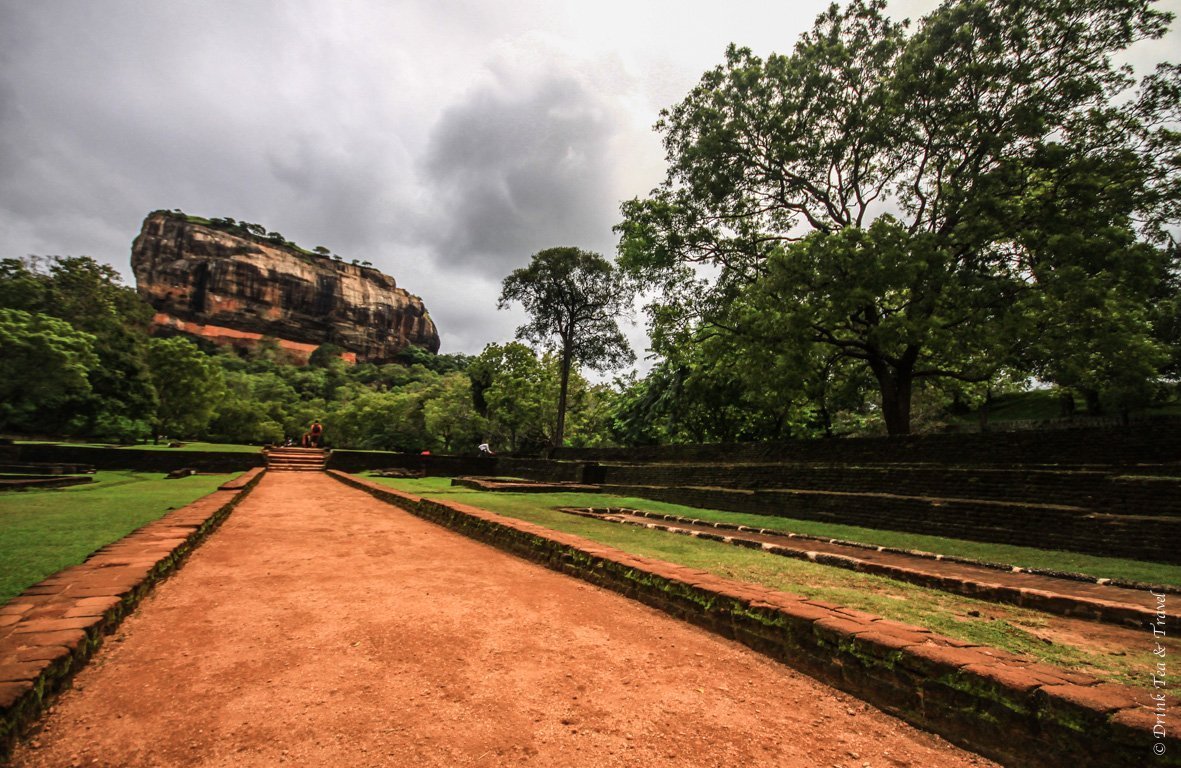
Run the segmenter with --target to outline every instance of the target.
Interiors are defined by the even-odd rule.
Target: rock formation
[[[371,267],[345,263],[322,254],[305,251],[275,235],[263,238],[238,226],[218,226],[224,219],[212,222],[163,210],[149,214],[132,246],[131,262],[139,292],[156,310],[155,327],[237,346],[252,346],[268,336],[297,358],[305,360],[317,346],[329,342],[346,350],[346,360],[385,363],[410,344],[437,353],[439,345],[438,332],[420,298],[397,287],[394,279]]]

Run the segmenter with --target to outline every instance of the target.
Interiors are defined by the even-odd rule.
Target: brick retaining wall
[[[955,499],[975,499],[1079,506],[1111,514],[1154,515],[1181,515],[1181,476],[1153,476],[1151,468],[1140,468],[1137,475],[1113,469],[1059,470],[1023,467],[1001,468],[965,467],[940,467],[880,464],[872,465],[801,464],[797,463],[759,464],[678,463],[674,464],[617,464],[600,466],[601,482],[614,485],[695,486],[751,489],[789,489],[898,494]]]
[[[1153,703],[1146,691],[1099,682],[1087,676],[1029,661],[1000,650],[974,646],[926,630],[661,561],[633,556],[616,549],[455,502],[426,500],[334,471],[336,478],[417,515],[510,552],[618,592],[736,640],[949,740],[1005,763],[1040,768],[1110,768],[1181,765],[1181,740],[1172,735],[1165,740],[1166,754],[1153,756]]]
[[[579,461],[664,462],[677,461],[736,463],[745,462],[919,463],[1010,466],[1020,464],[1106,465],[1171,464],[1181,473],[1181,419],[1163,419],[1130,427],[1084,428],[1014,433],[943,434],[804,440],[771,443],[647,446],[628,448],[562,448],[552,451],[552,458]]]
[[[419,470],[425,471],[427,476],[493,475],[498,474],[496,458],[476,456],[428,455],[388,452],[341,450],[332,450],[329,456],[327,468],[352,473],[364,471],[393,468]]]

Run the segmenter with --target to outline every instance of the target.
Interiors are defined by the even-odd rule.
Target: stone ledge
[[[1037,664],[1003,651],[968,644],[915,627],[667,563],[639,557],[587,540],[455,502],[428,500],[332,470],[334,477],[418,516],[552,568],[618,592],[740,642],[947,739],[1003,763],[1044,768],[1114,768],[1140,766],[1181,766],[1181,738],[1167,737],[1165,755],[1153,756],[1150,692],[1104,683],[1084,675]]]
[[[1129,602],[1124,587],[1085,581],[1082,576],[1064,580],[1053,590],[1032,587],[1046,574],[1035,569],[1011,567],[911,550],[869,545],[836,539],[623,508],[566,508],[562,512],[591,519],[603,519],[616,524],[637,526],[763,550],[773,554],[886,577],[930,588],[994,602],[1009,603],[1059,615],[1140,628],[1157,618],[1158,611],[1154,608]],[[961,564],[980,569],[975,575],[940,573],[934,564],[940,561]],[[1181,592],[1178,588],[1141,585],[1143,592],[1159,590],[1174,594]],[[1178,614],[1176,608],[1168,615],[1170,622],[1177,623]],[[1107,599],[1086,594],[1088,590],[1105,594]],[[757,538],[761,536],[780,539],[776,542]],[[1059,574],[1050,574],[1050,578],[1060,578]]]
[[[62,570],[0,607],[0,762],[9,753],[16,739],[44,710],[54,695],[64,687],[102,644],[105,635],[111,633],[159,581],[178,568],[189,553],[220,524],[261,478],[264,468],[255,468],[218,490],[139,529],[97,551],[82,564]]]

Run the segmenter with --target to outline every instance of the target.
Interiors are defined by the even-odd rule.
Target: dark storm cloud
[[[573,77],[554,74],[510,86],[502,81],[479,88],[464,101],[446,110],[432,133],[424,168],[424,186],[432,191],[433,211],[423,238],[441,263],[499,278],[527,262],[532,252],[562,244],[603,250],[618,207],[612,188],[610,148],[615,129],[608,105]]]
[[[738,0],[724,7],[702,0],[489,3],[478,0],[186,0],[0,0],[0,258],[34,254],[91,255],[129,274],[129,246],[147,212],[161,207],[260,223],[307,247],[325,245],[347,259],[368,260],[427,301],[450,351],[479,351],[485,342],[509,339],[520,318],[495,309],[501,279],[541,248],[569,244],[612,255],[619,201],[647,193],[664,175],[658,138],[649,130],[660,109],[678,101],[733,40],[763,52],[786,49],[828,0],[783,4]],[[897,0],[908,15],[922,15],[937,0]],[[1178,49],[1175,32],[1164,44],[1166,56]]]
[[[58,253],[89,253],[126,271],[129,246],[144,215],[155,208],[179,208],[195,214],[247,219],[311,245],[325,244],[346,255],[377,261],[367,250],[381,226],[384,210],[399,194],[388,189],[391,178],[410,177],[412,163],[387,125],[386,105],[373,96],[386,88],[379,70],[358,50],[316,43],[317,28],[306,17],[287,17],[284,6],[263,4],[183,3],[155,6],[136,3],[17,3],[0,1],[5,63],[0,76],[0,228],[20,234],[4,239],[28,244],[24,249]]]

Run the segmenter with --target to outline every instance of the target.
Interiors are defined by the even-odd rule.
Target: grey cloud
[[[486,85],[444,112],[431,137],[423,170],[424,186],[431,191],[435,210],[422,237],[441,263],[499,278],[526,262],[534,251],[561,244],[600,249],[616,215],[609,150],[615,127],[607,104],[572,77],[548,75],[510,88],[501,83]]]

